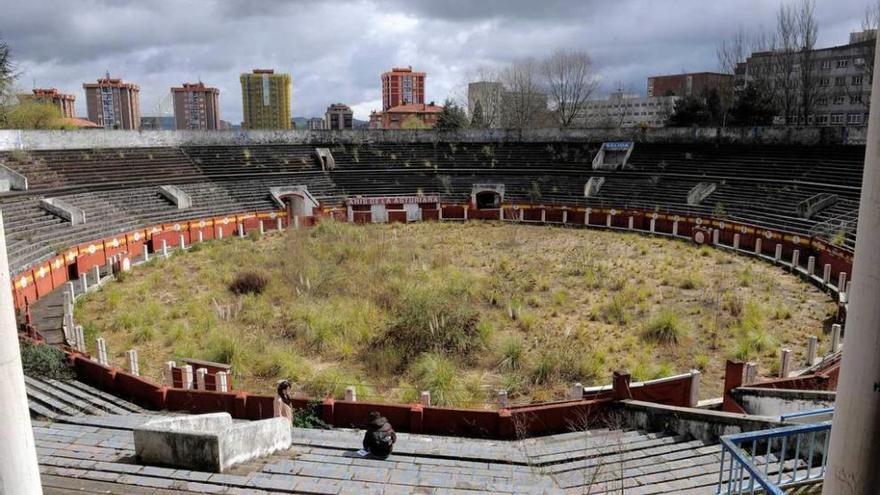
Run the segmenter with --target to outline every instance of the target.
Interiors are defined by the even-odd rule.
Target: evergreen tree
[[[437,121],[434,128],[438,130],[454,130],[466,128],[468,123],[465,111],[455,103],[447,99],[444,103],[442,111],[438,116]]]
[[[731,124],[739,126],[754,126],[771,125],[776,111],[774,107],[772,97],[767,96],[766,92],[761,91],[757,85],[750,84],[738,92],[734,99],[734,103],[730,110]]]
[[[475,104],[471,122],[470,127],[480,129],[487,128],[483,115],[482,104],[478,99]]]

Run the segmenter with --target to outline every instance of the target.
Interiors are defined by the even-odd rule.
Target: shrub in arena
[[[263,292],[269,280],[263,275],[259,273],[251,271],[247,271],[238,273],[228,287],[233,293],[241,295],[246,294],[259,294]]]

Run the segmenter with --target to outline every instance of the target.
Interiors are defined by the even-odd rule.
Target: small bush
[[[655,317],[646,324],[643,334],[646,339],[652,341],[665,344],[673,344],[677,343],[682,339],[685,329],[675,313],[669,310],[662,310],[659,315]]]
[[[600,311],[602,320],[608,323],[613,323],[624,324],[628,322],[630,318],[628,309],[627,298],[624,293],[618,293],[613,296],[609,302],[602,307]]]
[[[49,345],[37,345],[33,344],[28,341],[21,341],[21,358],[24,371],[26,375],[34,377],[61,380],[73,379],[73,372],[67,364],[65,360],[65,355],[61,350]]]
[[[514,370],[521,368],[524,359],[525,351],[524,345],[520,339],[515,337],[511,337],[502,342],[501,353],[502,359],[500,365],[503,369]]]
[[[330,426],[325,423],[321,418],[322,404],[322,400],[310,400],[305,409],[293,409],[292,423],[295,428],[304,428],[330,429]]]
[[[466,401],[467,395],[463,381],[463,377],[458,366],[446,357],[433,353],[425,353],[412,366],[410,372],[419,390],[426,390],[430,392],[432,403],[439,406],[453,406]]]
[[[262,274],[254,272],[240,272],[235,277],[235,278],[229,286],[229,288],[233,293],[241,295],[246,294],[259,294],[263,292],[268,283],[268,279]]]

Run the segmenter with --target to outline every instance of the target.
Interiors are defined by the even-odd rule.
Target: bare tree
[[[9,45],[0,37],[0,125],[4,125],[7,118],[7,107],[9,107],[13,91],[13,84],[17,74],[16,74]]]
[[[787,125],[796,120],[798,105],[798,78],[796,73],[799,55],[799,44],[797,22],[798,15],[794,6],[782,2],[777,12],[776,35],[779,45],[773,54],[773,63],[774,85],[778,106]]]
[[[816,101],[824,89],[819,83],[818,68],[814,50],[818,34],[818,26],[815,16],[815,0],[802,0],[800,4],[795,10],[796,22],[796,37],[798,42],[799,52],[798,62],[799,66],[800,104],[800,116],[805,124],[808,123],[808,118],[812,115]]]
[[[469,110],[469,117],[473,118],[473,110],[477,102],[480,103],[482,126],[489,128],[499,127],[502,123],[502,100],[505,91],[499,70],[488,67],[479,67],[474,76],[470,78],[467,91],[467,106]]]
[[[563,128],[568,128],[582,116],[588,99],[596,91],[597,81],[591,57],[586,52],[580,51],[558,50],[541,62],[541,70],[549,97],[550,97],[558,124]]]
[[[501,73],[501,79],[506,89],[503,98],[504,115],[502,117],[504,127],[519,129],[539,127],[546,113],[546,95],[541,91],[539,73],[539,63],[533,58],[524,58],[514,62]]]

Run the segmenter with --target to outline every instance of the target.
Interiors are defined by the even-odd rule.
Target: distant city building
[[[136,130],[140,128],[139,88],[137,84],[125,83],[120,79],[112,79],[108,73],[106,77],[98,79],[96,83],[84,83],[83,87],[86,93],[86,103],[88,119],[105,129],[113,129]]]
[[[242,88],[243,118],[242,129],[292,129],[291,114],[291,77],[287,74],[275,74],[273,69],[255,69],[251,74],[241,74],[240,79]]]
[[[639,125],[645,125],[651,127],[662,127],[673,112],[678,96],[654,96],[645,97],[638,95],[628,95],[621,92],[611,93],[608,99],[598,100],[589,100],[584,108],[583,116],[577,124],[578,127],[597,127],[601,128],[616,127],[633,127]]]
[[[140,118],[140,130],[175,130],[177,127],[175,123],[175,117],[169,116],[144,116]]]
[[[796,115],[790,115],[788,124],[803,125],[866,125],[869,111],[876,31],[867,30],[850,34],[849,43],[845,45],[816,49],[811,52],[815,74],[812,80],[816,90],[811,91],[812,108],[809,115],[802,115],[800,82],[803,77],[799,74],[793,78],[796,82],[792,90]],[[777,63],[779,52],[766,51],[754,53],[736,68],[736,87],[741,88],[751,84],[760,83],[772,89],[779,86],[778,82],[785,80],[780,69],[784,64]],[[777,97],[777,115],[774,119],[775,124],[785,124],[784,106]],[[796,71],[800,72],[800,65],[796,65]]]
[[[219,92],[218,88],[206,87],[203,83],[185,83],[180,87],[171,87],[173,100],[174,116],[177,129],[186,130],[216,130],[220,129],[219,106]]]
[[[307,130],[322,130],[326,129],[325,119],[317,117],[309,118],[307,122]]]
[[[383,112],[391,108],[407,104],[424,104],[425,100],[425,82],[426,74],[423,72],[413,72],[412,67],[404,68],[392,68],[391,71],[383,73],[381,77],[382,87]]]
[[[670,75],[654,76],[647,78],[647,93],[648,97],[659,96],[676,96],[680,97],[699,96],[714,89],[720,95],[725,94],[733,87],[734,75],[709,72],[699,72]]]
[[[373,112],[370,117],[370,127],[376,129],[399,129],[404,127],[404,123],[408,118],[413,117],[418,120],[419,125],[428,128],[433,128],[437,121],[437,117],[443,108],[435,105],[433,101],[428,104],[412,104],[400,105],[389,109],[383,112]]]
[[[33,89],[32,94],[23,94],[19,95],[19,101],[33,101],[54,106],[60,111],[62,118],[70,119],[75,118],[75,110],[74,108],[75,96],[71,94],[60,93],[56,88],[41,88],[39,89]]]
[[[329,106],[325,114],[325,129],[334,130],[340,130],[353,129],[353,113],[350,107],[341,103],[337,103]]]

